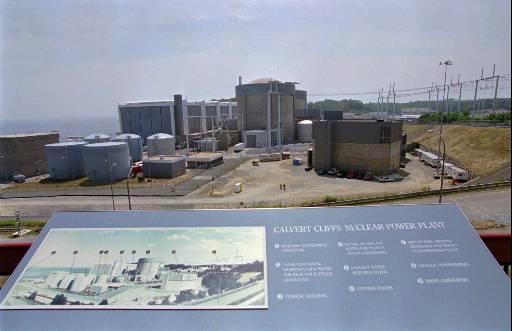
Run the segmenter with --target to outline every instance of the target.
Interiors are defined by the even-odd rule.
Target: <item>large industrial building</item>
[[[181,95],[175,95],[173,100],[152,101],[130,102],[118,105],[119,122],[122,133],[131,133],[140,135],[145,142],[147,137],[157,133],[164,133],[176,136],[178,142],[184,141],[186,136],[196,133],[210,131],[212,127],[217,128],[222,122],[233,118],[236,112],[237,106],[235,102],[214,101],[195,101],[191,102],[184,100]]]
[[[264,78],[253,80],[247,84],[243,84],[240,77],[239,84],[236,88],[236,97],[239,113],[238,121],[239,127],[244,133],[244,142],[247,147],[260,147],[261,143],[260,132],[265,130],[265,146],[268,147],[290,143],[295,140],[296,113],[303,112],[307,105],[307,92],[295,89],[295,82],[283,82],[269,78]],[[253,133],[245,134],[248,131]]]
[[[59,133],[33,133],[31,134],[22,134],[4,135],[0,136],[0,181],[7,181],[11,179],[13,175],[21,174],[28,177],[47,173],[47,160],[45,150],[45,145],[59,142]]]
[[[374,175],[386,175],[396,172],[400,166],[402,141],[402,122],[378,120],[322,120],[313,122],[313,132],[314,148],[313,165],[316,170],[327,170],[331,168],[336,168],[341,171],[352,171],[360,173],[370,172]]]

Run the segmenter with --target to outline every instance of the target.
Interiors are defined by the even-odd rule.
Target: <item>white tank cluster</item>
[[[64,142],[66,143],[45,144],[45,149],[48,162],[48,166],[49,178],[55,180],[66,180],[80,178],[85,176],[83,157],[83,149],[87,142]]]
[[[83,152],[85,171],[86,174],[89,179],[94,182],[107,182],[120,180],[126,178],[128,174],[131,165],[128,145],[123,142],[106,142],[104,143],[97,143],[85,145]]]
[[[158,133],[153,135],[152,135],[147,138],[148,156],[163,155],[175,155],[175,137],[171,135],[163,133]]]
[[[300,121],[297,125],[297,137],[299,141],[300,142],[307,143],[312,142],[313,124],[314,123],[310,120],[302,120],[304,121]]]
[[[132,159],[132,162],[136,162],[141,161],[143,157],[143,153],[142,140],[140,136],[139,135],[127,133],[128,134],[122,134],[115,137],[112,141],[119,142],[124,142],[128,145],[129,151],[129,153]]]
[[[107,142],[110,140],[110,136],[100,133],[93,133],[95,134],[91,134],[83,138],[84,141],[89,144],[100,143]]]

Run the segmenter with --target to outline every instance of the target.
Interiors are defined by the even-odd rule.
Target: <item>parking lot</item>
[[[400,182],[381,183],[374,181],[368,181],[335,177],[326,175],[320,176],[313,171],[305,172],[306,165],[294,166],[291,159],[273,162],[260,162],[258,166],[253,166],[249,160],[234,170],[216,179],[214,183],[193,193],[194,196],[201,197],[210,196],[213,190],[214,196],[229,200],[233,197],[240,201],[254,201],[269,200],[292,199],[308,201],[321,199],[327,196],[338,197],[361,197],[367,195],[373,195],[381,193],[401,193],[438,188],[441,180],[433,178],[434,169],[421,163],[417,157],[408,155],[409,161],[403,171],[409,174]],[[239,182],[243,183],[243,189],[241,193],[234,193],[234,185]],[[292,157],[301,157],[306,161],[306,154],[300,153],[292,153]],[[279,189],[282,184],[286,184],[286,190]],[[444,183],[449,185],[449,180]]]

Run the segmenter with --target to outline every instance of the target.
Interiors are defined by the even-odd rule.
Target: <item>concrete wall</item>
[[[314,121],[313,126],[314,152],[314,168],[320,170],[327,170],[334,167],[344,171],[352,171],[363,172],[370,171],[375,175],[386,175],[399,169],[402,132],[402,122],[354,121]]]
[[[247,131],[243,133],[243,141],[245,146],[251,148],[259,148],[266,147],[267,145],[267,136],[266,132],[262,131]]]
[[[270,95],[271,131],[277,131],[280,123],[282,134],[273,133],[271,140],[272,145],[278,144],[280,140],[284,144],[293,141],[295,137],[295,123],[294,119],[297,105],[295,94],[296,92],[294,84],[290,83],[272,82],[271,84],[267,83],[248,84],[236,86],[237,107],[240,114],[238,117],[239,126],[242,131],[257,130],[268,130],[268,92],[271,91]],[[306,91],[301,91],[302,100],[299,107],[305,108],[306,102]],[[280,108],[280,116],[278,110]]]
[[[173,178],[179,176],[185,172],[186,164],[185,158],[181,158],[173,161],[167,160],[145,160],[143,163],[143,167],[144,175],[151,178]]]
[[[400,159],[400,143],[396,142],[392,144],[361,144],[349,143],[333,144],[333,148],[335,152],[330,166],[345,171],[351,171],[364,172],[369,171],[376,175],[387,175],[398,170]]]
[[[332,138],[331,127],[330,122],[326,121],[314,121],[313,124],[314,155],[313,160],[314,160],[313,165],[315,169],[321,170],[325,170],[331,168],[331,159],[333,155],[332,142]]]
[[[123,105],[119,105],[118,108],[120,127],[122,133],[132,133],[141,136],[144,142],[148,136],[157,133],[165,133],[175,135],[176,127],[175,128],[174,106],[174,102],[170,101],[165,102],[158,102],[136,103]]]
[[[22,174],[28,177],[34,176],[38,174],[47,174],[47,160],[45,150],[45,144],[59,143],[59,133],[53,134],[38,134],[16,135],[0,136],[0,181],[6,181],[16,174]]]

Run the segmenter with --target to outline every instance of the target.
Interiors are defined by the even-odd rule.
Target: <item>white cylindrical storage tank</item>
[[[105,143],[89,144],[84,146],[83,152],[85,172],[90,181],[97,182],[106,182],[115,181],[127,178],[128,173],[131,165],[129,153],[127,144],[123,142],[107,142]]]
[[[297,137],[299,141],[299,142],[308,143],[312,141],[312,138],[313,124],[311,120],[303,120],[297,124]]]
[[[64,180],[80,178],[85,176],[83,157],[83,147],[88,143],[84,142],[67,142],[63,143],[45,144],[45,150],[48,163],[48,168],[49,178],[56,180]]]
[[[171,135],[163,133],[158,133],[147,137],[148,156],[161,155],[175,155],[175,137]]]
[[[127,143],[129,149],[129,153],[132,159],[132,162],[137,162],[142,160],[143,155],[142,144],[142,140],[140,136],[135,134],[131,134],[127,133],[129,134],[122,134],[115,137],[112,141],[120,142],[124,142]]]
[[[98,143],[107,142],[111,139],[110,138],[108,135],[99,133],[95,133],[87,136],[82,139],[89,144]]]

